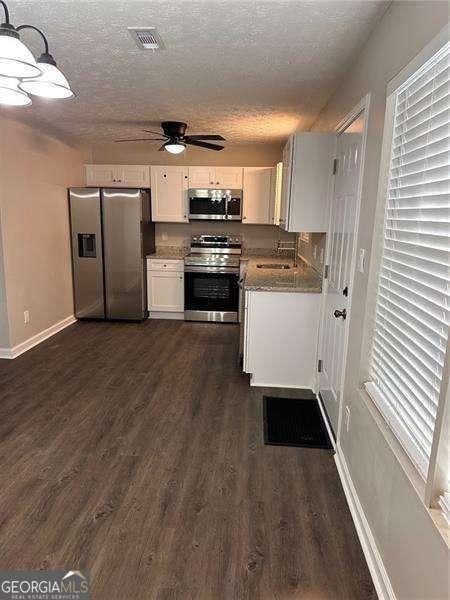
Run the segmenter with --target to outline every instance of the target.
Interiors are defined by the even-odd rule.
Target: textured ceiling
[[[24,109],[0,109],[0,113],[28,122],[40,128],[84,144],[113,140],[119,137],[140,137],[140,127],[163,120],[181,120],[190,123],[189,133],[220,133],[232,143],[278,142],[297,129],[307,129],[326,102],[388,3],[372,1],[272,1],[249,0],[159,1],[17,0],[9,3],[12,24],[30,23],[42,28],[48,36],[51,52],[68,77],[77,96],[74,100],[51,102],[35,100],[32,107]],[[167,49],[156,53],[139,50],[127,32],[129,26],[156,26]],[[33,32],[25,31],[22,38],[37,54],[42,51],[37,37]]]

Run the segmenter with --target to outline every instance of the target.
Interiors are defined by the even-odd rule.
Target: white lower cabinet
[[[320,294],[309,293],[245,291],[243,370],[251,375],[251,385],[257,386],[316,389],[316,357],[320,299]]]
[[[180,260],[147,259],[147,287],[149,318],[156,318],[180,319],[184,318],[184,262]]]

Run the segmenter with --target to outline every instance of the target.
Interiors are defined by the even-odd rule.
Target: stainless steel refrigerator
[[[155,234],[154,225],[151,221],[150,191],[141,189],[69,188],[69,197],[75,314],[78,319],[105,319],[142,320],[148,316],[147,305],[146,272],[145,256],[155,251]]]

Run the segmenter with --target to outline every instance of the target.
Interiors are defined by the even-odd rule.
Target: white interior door
[[[321,367],[319,374],[319,392],[334,434],[337,435],[339,414],[342,390],[345,351],[351,301],[354,266],[353,253],[354,249],[359,188],[362,160],[365,114],[364,109],[337,135],[336,166],[334,192],[331,201],[327,251],[328,278],[325,280],[319,352]]]

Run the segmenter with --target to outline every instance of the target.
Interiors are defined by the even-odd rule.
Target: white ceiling
[[[51,52],[69,79],[77,95],[76,99],[51,103],[35,100],[32,107],[24,109],[0,109],[0,113],[29,122],[43,129],[87,144],[125,137],[141,137],[140,129],[151,122],[166,120],[182,120],[190,124],[189,133],[220,133],[232,143],[279,142],[297,128],[307,129],[326,102],[388,4],[384,2],[363,0],[324,2],[239,0],[163,1],[17,0],[9,3],[12,24],[30,23],[43,29],[48,36]],[[127,32],[128,26],[156,26],[166,46],[165,50],[154,53],[139,50]],[[27,30],[21,38],[35,51],[41,53],[38,36]]]

